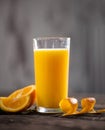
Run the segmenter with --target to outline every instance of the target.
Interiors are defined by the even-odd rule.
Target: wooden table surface
[[[62,117],[61,114],[41,114],[34,111],[21,113],[15,113],[13,114],[9,113],[5,113],[1,111],[0,112],[0,130],[17,130],[21,129],[26,130],[49,130],[47,129],[56,130],[91,130],[104,130],[105,128],[105,113],[97,114],[87,114],[76,116],[74,116]],[[105,108],[105,95],[95,95],[93,94],[92,96],[96,98],[97,102],[96,101],[95,109],[98,109]],[[91,96],[92,95],[87,94],[88,95],[84,94],[86,95],[75,95],[75,97],[79,100],[84,97]]]

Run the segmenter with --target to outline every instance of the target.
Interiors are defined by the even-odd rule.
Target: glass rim
[[[53,39],[51,40],[62,39],[69,39],[70,41],[71,37],[62,37],[56,36],[58,37],[53,37],[47,36],[49,37],[34,37],[33,40],[48,40]]]

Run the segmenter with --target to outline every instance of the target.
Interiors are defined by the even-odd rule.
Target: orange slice
[[[14,98],[18,98],[22,96],[27,96],[31,94],[32,94],[32,93],[35,89],[35,85],[30,85],[28,86],[27,86],[21,89],[19,89],[10,94],[8,97],[12,98],[16,97]]]
[[[96,99],[93,97],[86,97],[88,98],[83,98],[81,101],[82,110],[78,113],[80,114],[83,113],[94,113],[95,112],[94,108],[95,102],[96,104]]]
[[[31,85],[27,86],[21,89],[19,89],[15,91],[7,97],[14,99],[15,99],[23,97],[30,96],[30,101],[29,106],[33,105],[35,102],[35,97],[36,93],[35,89],[35,85]]]
[[[18,112],[23,110],[27,108],[29,104],[30,100],[30,96],[24,96],[26,97],[16,98],[4,97],[0,97],[0,109],[7,112]]]
[[[27,86],[21,89],[19,89],[15,91],[7,97],[0,97],[0,108],[5,111],[12,112],[16,112],[27,109],[28,108],[35,103],[35,97],[36,93],[35,89],[35,85],[31,85]]]
[[[72,97],[70,98],[62,99],[59,104],[59,105],[61,109],[64,113],[63,116],[74,114],[76,113],[78,106],[78,100],[76,98]]]

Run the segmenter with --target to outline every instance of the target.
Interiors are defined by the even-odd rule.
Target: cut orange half
[[[29,104],[30,100],[30,96],[24,96],[26,97],[16,98],[2,97],[0,97],[0,109],[7,112],[18,112],[23,110],[27,108]]]

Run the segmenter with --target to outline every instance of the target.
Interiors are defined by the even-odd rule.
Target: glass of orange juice
[[[70,42],[70,38],[66,37],[43,37],[41,38],[34,38],[33,41],[34,59],[34,69],[35,75],[36,93],[36,101],[37,111],[43,113],[57,113],[61,112],[60,108],[59,107],[59,103],[61,100],[62,99],[67,97],[68,95],[68,86],[69,72],[69,68]]]

